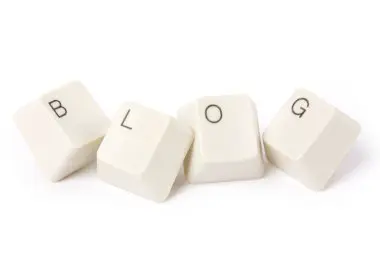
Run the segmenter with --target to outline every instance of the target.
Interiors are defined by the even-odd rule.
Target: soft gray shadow
[[[185,176],[183,168],[181,168],[181,170],[176,179],[173,185],[172,189],[168,198],[168,200],[170,200],[175,197],[176,197],[180,194],[183,193],[186,187],[187,185],[188,187],[188,183]]]
[[[97,164],[95,160],[84,167],[73,173],[66,178],[65,177],[65,181],[69,182],[70,181],[80,179],[78,180],[94,178],[96,177],[96,166]]]
[[[365,144],[366,143],[360,142],[356,142],[356,143],[347,155],[343,160],[339,168],[328,183],[329,186],[332,185],[336,184],[336,182],[340,182],[348,178],[359,166],[362,162],[363,161],[368,158],[369,153],[367,152]]]
[[[272,164],[268,161],[264,161],[264,174],[262,179],[266,180],[266,179],[271,177],[275,175],[277,170],[279,169],[277,168]]]

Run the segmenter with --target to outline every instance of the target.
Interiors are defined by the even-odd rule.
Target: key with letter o
[[[179,172],[184,159],[193,140],[193,134],[192,129],[170,116],[145,107],[135,103],[125,103],[119,110],[113,120],[111,126],[100,147],[98,153],[98,174],[101,179],[115,186],[129,191],[146,198],[159,202],[164,201],[168,196],[175,180]]]
[[[184,164],[185,172],[187,178],[190,183],[202,183],[253,179],[262,177],[264,173],[264,167],[262,157],[261,146],[257,113],[255,106],[251,99],[245,95],[232,95],[226,96],[203,97],[190,104],[185,106],[178,111],[178,118],[193,128],[195,135],[193,146]]]
[[[43,95],[37,100],[28,104],[22,108],[15,114],[14,119],[20,131],[35,157],[39,166],[41,167],[45,175],[52,181],[58,181],[86,165],[95,159],[97,150],[104,135],[109,125],[109,121],[98,105],[84,86],[79,82],[72,82]]]
[[[280,110],[264,133],[263,138],[264,144],[269,161],[277,167],[282,169],[291,176],[310,188],[316,190],[320,190],[324,189],[329,180],[334,173],[356,139],[360,131],[360,127],[358,123],[345,114],[307,90],[300,89],[296,91]]]

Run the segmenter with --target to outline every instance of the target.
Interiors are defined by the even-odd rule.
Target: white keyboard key
[[[193,103],[182,107],[178,112],[178,118],[192,127],[195,134],[195,139],[190,152],[184,164],[185,172],[187,178],[190,183],[202,183],[253,179],[262,177],[264,173],[261,145],[257,114],[255,106],[251,99],[245,95],[231,95],[229,96],[222,96],[204,97],[197,100]]]
[[[109,121],[98,105],[83,85],[79,82],[71,82],[42,96],[37,100],[23,107],[15,114],[14,119],[20,131],[35,157],[39,166],[41,167],[45,175],[52,181],[58,181],[88,164],[96,158],[96,153],[102,139],[109,125]]]
[[[339,166],[344,157],[347,153],[359,134],[360,128],[358,123],[334,107],[310,92],[302,89],[295,92],[282,108],[270,124],[263,137],[264,144],[269,161],[276,166],[282,169],[291,176],[313,190],[320,190],[324,189],[329,180]]]
[[[112,122],[111,126],[100,147],[98,153],[98,174],[101,179],[113,185],[149,199],[159,202],[166,199],[179,172],[184,159],[193,139],[193,134],[190,128],[182,124],[171,116],[163,114],[135,103],[126,103],[120,108]]]

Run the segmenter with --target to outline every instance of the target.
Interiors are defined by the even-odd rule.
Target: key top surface
[[[320,190],[324,189],[329,180],[358,136],[360,131],[360,125],[348,116],[315,95],[311,92],[303,89],[298,89],[291,97],[280,110],[264,133],[263,138],[264,144],[269,161],[276,166],[282,169],[290,175],[310,188],[316,190]]]
[[[119,110],[113,120],[110,128],[98,152],[98,174],[100,178],[109,183],[118,187],[132,192],[143,197],[159,202],[165,200],[168,196],[181,167],[184,158],[193,140],[193,134],[190,128],[182,124],[172,117],[135,103],[126,103]]]
[[[39,166],[41,167],[45,175],[52,181],[58,181],[86,165],[95,159],[97,149],[109,125],[109,121],[103,112],[87,90],[80,82],[75,81],[64,85],[43,95],[38,99],[28,104],[19,110],[14,116],[14,120],[20,131],[35,157]]]
[[[178,115],[179,119],[192,127],[195,134],[195,139],[190,153],[185,164],[185,173],[190,183],[199,183],[241,180],[258,178],[263,176],[264,170],[262,158],[260,138],[257,114],[255,106],[251,99],[245,95],[232,95],[230,96],[225,96],[203,97],[190,104],[185,106],[179,110]]]

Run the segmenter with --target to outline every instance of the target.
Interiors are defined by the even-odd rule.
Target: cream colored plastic
[[[190,183],[201,183],[255,179],[263,176],[264,170],[257,114],[255,106],[251,99],[245,95],[232,95],[228,96],[224,96],[204,97],[197,100],[193,103],[185,106],[178,111],[178,119],[192,127],[195,134],[195,139],[191,151],[188,156],[184,165],[186,177]]]
[[[307,90],[298,89],[280,110],[264,133],[263,138],[265,148],[267,156],[270,162],[276,166],[282,169],[288,174],[313,190],[321,190],[325,188],[327,183],[334,173],[356,139],[360,131],[360,127],[358,123],[345,114]]]
[[[135,103],[126,103],[120,108],[112,122],[111,126],[98,152],[98,174],[101,179],[115,186],[129,191],[146,198],[159,202],[165,200],[168,196],[193,139],[193,134],[191,129],[182,124],[172,117],[158,112]]]
[[[28,104],[19,110],[14,116],[14,120],[20,131],[35,157],[39,166],[41,167],[45,175],[52,181],[58,181],[86,165],[95,159],[97,150],[104,135],[109,125],[109,121],[98,105],[93,99],[91,95],[81,83],[76,81],[64,85],[42,96],[37,100]]]

